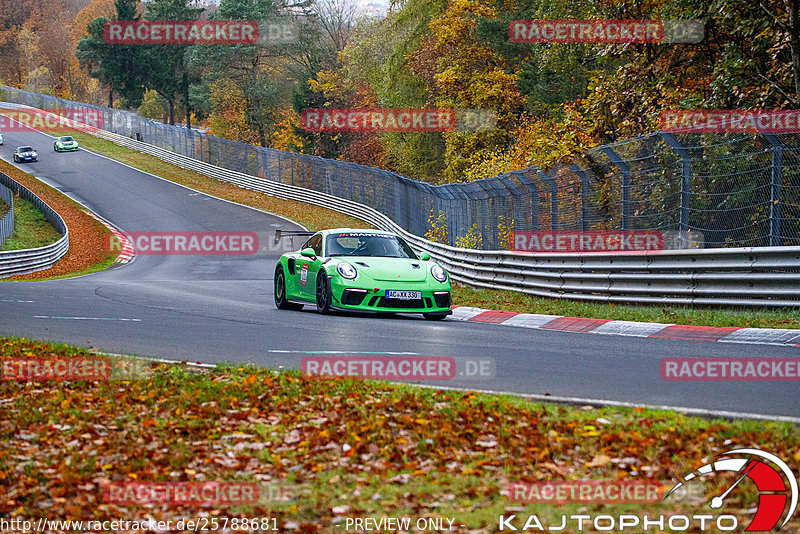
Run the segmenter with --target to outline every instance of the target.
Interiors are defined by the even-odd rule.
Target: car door
[[[303,249],[308,248],[312,248],[317,256],[313,261],[311,258],[300,256],[298,260],[296,271],[298,279],[298,287],[302,296],[309,299],[314,299],[316,294],[316,275],[322,264],[319,258],[322,253],[322,234],[318,233],[313,236],[303,245]]]

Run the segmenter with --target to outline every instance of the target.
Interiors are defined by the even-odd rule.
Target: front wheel
[[[320,269],[317,275],[316,302],[319,313],[323,314],[327,314],[331,313],[331,292],[327,276],[324,270]]]
[[[424,313],[423,316],[425,320],[434,321],[440,321],[446,318],[447,316],[448,315],[444,314]]]
[[[281,310],[301,310],[304,305],[289,302],[286,297],[286,281],[282,266],[279,265],[276,270],[274,288],[274,298],[276,307]]]

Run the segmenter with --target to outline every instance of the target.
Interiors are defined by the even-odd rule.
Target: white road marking
[[[354,354],[365,355],[363,354],[372,355],[417,355],[420,353],[412,352],[403,352],[381,351],[344,351],[322,350],[313,351],[297,350],[268,350],[269,353],[281,353],[304,354]]]
[[[29,300],[23,300],[5,299],[0,299],[0,302],[8,302],[27,303],[32,303],[35,301]]]
[[[117,321],[122,321],[141,322],[141,319],[133,318],[117,318],[95,317],[66,316],[41,316],[37,315],[33,318],[52,319],[75,320],[94,320]]]
[[[800,425],[800,417],[752,413],[721,410],[714,410],[665,405],[656,405],[619,401],[535,394],[527,394],[494,390],[453,387],[446,387],[437,385],[413,384],[414,387],[442,390],[472,392],[496,395],[505,395],[551,403],[556,403],[637,408],[674,411],[690,415],[739,419],[743,418],[752,419],[788,422]],[[405,382],[391,382],[400,385],[410,385]]]

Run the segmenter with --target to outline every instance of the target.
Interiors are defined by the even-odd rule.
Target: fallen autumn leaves
[[[740,446],[762,447],[795,464],[800,458],[798,429],[787,424],[707,421],[669,413],[626,410],[590,410],[542,405],[504,397],[422,389],[364,381],[314,377],[249,367],[223,367],[207,371],[147,362],[150,373],[138,380],[116,381],[30,382],[0,381],[0,488],[0,517],[79,519],[235,517],[274,517],[283,531],[340,532],[343,517],[370,516],[455,517],[462,532],[494,532],[499,514],[528,509],[529,513],[567,513],[564,509],[541,505],[518,506],[502,493],[509,482],[560,479],[656,479],[671,482],[720,452]],[[254,481],[291,487],[297,498],[290,503],[263,503],[245,506],[118,505],[104,501],[103,486],[112,481]],[[87,350],[25,340],[0,338],[0,365],[5,357],[92,356]]]

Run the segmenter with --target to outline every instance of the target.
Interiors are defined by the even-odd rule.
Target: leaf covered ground
[[[427,517],[456,519],[457,532],[495,532],[499,515],[535,513],[545,517],[581,511],[688,512],[687,505],[579,506],[524,505],[513,502],[505,492],[508,482],[567,479],[649,479],[671,482],[730,448],[759,447],[780,456],[795,468],[800,459],[798,428],[785,423],[713,421],[641,409],[596,409],[539,404],[516,398],[427,389],[376,382],[310,376],[251,367],[220,366],[210,371],[148,362],[138,379],[101,381],[0,381],[0,517],[79,519],[189,519],[201,517],[275,517],[281,532],[342,532],[345,517]],[[232,481],[237,480],[287,488],[293,499],[233,507],[172,505],[123,505],[106,502],[102,490],[108,482],[157,481]],[[20,339],[0,339],[0,358],[44,356],[97,357],[87,350]],[[729,499],[728,510],[746,519],[754,491],[745,486]],[[718,495],[725,480],[704,487],[708,495]]]

